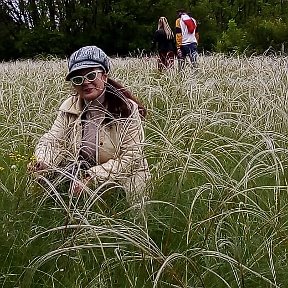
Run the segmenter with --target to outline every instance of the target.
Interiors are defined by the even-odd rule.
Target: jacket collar
[[[64,101],[61,105],[59,109],[60,111],[72,114],[79,115],[83,112],[83,109],[85,105],[85,101],[81,100],[79,96],[70,96],[69,98]],[[103,105],[105,97],[105,95],[104,90],[103,92],[99,97],[98,102],[92,103],[92,105],[98,104]]]
[[[70,96],[69,98],[64,101],[61,105],[59,109],[60,111],[72,114],[79,116],[83,111],[83,107],[84,103],[78,96]],[[128,100],[128,101],[132,107],[132,111],[134,111],[138,109],[138,105],[133,101],[129,99]]]
[[[83,109],[83,101],[77,96],[70,96],[69,98],[64,101],[61,105],[59,109],[60,111],[76,115],[80,115],[82,113]]]

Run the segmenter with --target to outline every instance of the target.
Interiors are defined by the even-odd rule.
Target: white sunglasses
[[[92,82],[97,78],[99,73],[103,73],[103,71],[101,70],[94,70],[89,72],[85,75],[81,76],[80,75],[76,76],[70,78],[70,80],[74,85],[79,86],[83,84],[85,80],[85,79],[90,82]]]

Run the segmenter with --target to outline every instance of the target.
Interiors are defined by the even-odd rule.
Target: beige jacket
[[[95,179],[96,183],[102,183],[106,181],[112,181],[121,185],[126,192],[128,198],[138,198],[137,194],[143,195],[147,181],[151,178],[147,162],[143,155],[144,135],[142,124],[137,104],[130,99],[132,112],[128,118],[122,118],[116,119],[107,124],[102,123],[99,130],[99,148],[98,153],[99,161],[98,165],[90,168],[87,172]],[[50,166],[57,167],[67,160],[77,162],[79,150],[81,145],[82,129],[81,121],[82,105],[78,97],[72,96],[64,101],[60,107],[56,120],[49,131],[41,137],[35,151],[36,160],[44,162]]]

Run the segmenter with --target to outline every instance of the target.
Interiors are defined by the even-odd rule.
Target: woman
[[[162,72],[163,67],[168,68],[172,66],[174,62],[174,58],[176,51],[176,47],[175,42],[174,35],[170,27],[166,18],[164,17],[160,17],[158,21],[158,28],[155,32],[154,35],[153,44],[153,48],[157,45],[158,54],[159,54],[158,66],[158,70]]]
[[[28,166],[30,170],[37,173],[41,173],[49,168],[55,169],[72,163],[75,171],[80,169],[82,177],[73,185],[72,193],[80,195],[85,187],[96,187],[104,183],[119,185],[125,190],[127,198],[130,202],[143,195],[146,183],[150,176],[147,162],[143,155],[143,145],[144,137],[142,121],[146,114],[145,108],[120,84],[108,77],[110,67],[107,55],[99,48],[95,46],[85,46],[73,53],[70,58],[68,64],[69,72],[65,79],[71,82],[76,93],[64,101],[60,107],[57,117],[49,132],[43,135],[36,147],[35,154],[36,162]]]

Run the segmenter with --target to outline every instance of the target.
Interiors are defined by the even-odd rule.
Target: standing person
[[[165,68],[169,68],[169,67],[173,66],[174,60],[174,58],[176,54],[175,38],[173,33],[169,25],[166,17],[160,17],[158,21],[158,27],[154,34],[153,42],[153,46],[152,48],[153,50],[156,45],[157,47],[159,57],[158,62],[158,70],[161,71]]]
[[[177,54],[179,66],[179,69],[183,68],[183,65],[187,55],[190,60],[192,65],[195,66],[197,59],[197,43],[198,43],[197,39],[199,35],[197,31],[197,23],[195,19],[190,16],[182,9],[177,11],[176,27],[175,31],[176,37]]]
[[[73,184],[71,189],[73,195],[80,195],[84,190],[89,192],[88,186],[92,189],[104,183],[119,185],[125,190],[127,199],[130,203],[143,197],[146,183],[150,176],[148,165],[143,155],[143,146],[144,136],[142,121],[146,114],[146,110],[140,102],[127,90],[120,84],[108,76],[110,68],[108,56],[97,46],[85,46],[74,52],[69,59],[68,68],[69,69],[66,80],[71,82],[75,93],[63,102],[59,109],[58,115],[50,130],[42,136],[35,150],[36,161],[27,165],[30,171],[39,174],[49,170],[59,171],[59,167],[65,167],[69,165],[82,172],[76,174],[83,175],[76,178],[74,171],[70,176]]]

